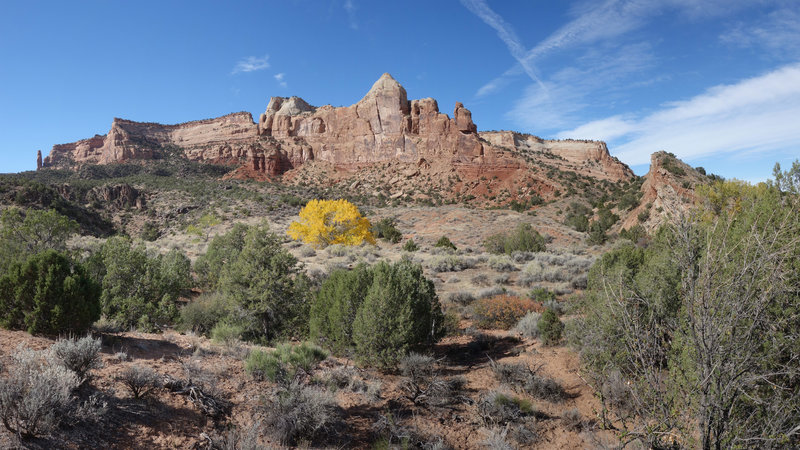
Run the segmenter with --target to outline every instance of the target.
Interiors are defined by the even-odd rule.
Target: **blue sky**
[[[106,133],[113,117],[174,124],[245,110],[257,115],[265,109],[270,96],[298,95],[314,105],[349,105],[358,101],[383,72],[389,72],[405,86],[410,98],[435,97],[442,111],[450,115],[457,100],[471,110],[480,130],[511,129],[550,138],[606,139],[612,153],[644,175],[651,152],[664,149],[722,176],[755,181],[769,178],[775,161],[785,166],[800,156],[800,2],[793,0],[639,0],[506,2],[475,0],[380,2],[362,0],[229,2],[206,1],[134,2],[110,1],[53,2],[4,0],[0,5],[0,173],[34,169],[37,148],[47,154],[52,145]]]

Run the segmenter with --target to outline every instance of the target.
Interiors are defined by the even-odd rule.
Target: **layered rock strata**
[[[311,161],[329,165],[338,171],[355,172],[364,168],[390,164],[431,177],[466,177],[460,187],[487,175],[505,182],[504,189],[513,189],[519,182],[546,193],[556,188],[541,175],[533,176],[530,169],[544,158],[549,167],[583,172],[586,176],[614,181],[630,179],[634,175],[628,167],[610,156],[604,143],[592,141],[547,141],[533,136],[511,132],[478,133],[470,112],[460,102],[455,105],[452,118],[440,112],[436,100],[429,98],[408,101],[406,90],[388,74],[384,74],[358,103],[347,107],[313,106],[298,97],[273,97],[256,124],[247,112],[230,114],[219,118],[169,125],[115,119],[108,134],[54,147],[43,163],[43,167],[70,167],[82,164],[105,164],[133,160],[157,159],[175,153],[194,161],[228,164],[239,166],[232,177],[265,179],[295,172]],[[286,180],[300,179],[291,173]]]

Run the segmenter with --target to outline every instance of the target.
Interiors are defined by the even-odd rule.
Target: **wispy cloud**
[[[599,4],[587,3],[585,8],[576,9],[578,16],[560,28],[534,47],[526,54],[525,59],[529,61],[551,52],[581,44],[590,43],[617,37],[640,27],[646,23],[648,17],[657,10],[660,2],[656,1],[632,0],[607,0]]]
[[[262,70],[270,67],[268,60],[270,56],[266,55],[262,57],[250,56],[245,58],[237,62],[231,73],[232,74],[244,73]]]
[[[546,56],[585,45],[603,42],[611,42],[645,26],[662,13],[673,10],[692,20],[732,13],[755,4],[752,0],[705,0],[701,2],[694,0],[607,0],[600,2],[587,0],[579,3],[570,11],[572,19],[520,56],[517,46],[510,45],[499,29],[508,30],[512,28],[489,9],[482,0],[462,0],[462,4],[492,27],[498,30],[498,34],[506,44],[517,63],[492,80],[485,84],[477,91],[476,96],[481,97],[493,92],[510,83],[509,79],[524,73],[539,84],[541,75],[528,69],[537,66],[536,62]],[[763,3],[773,3],[779,0],[762,0]],[[519,39],[511,39],[512,44],[519,43]]]
[[[284,88],[287,88],[288,86],[287,82],[285,80],[285,73],[278,73],[273,76],[280,86]]]
[[[356,17],[356,13],[357,7],[353,1],[354,0],[345,0],[343,7],[347,14],[350,28],[354,30],[358,30],[359,26],[358,27],[358,22]]]
[[[784,8],[772,12],[754,24],[737,23],[734,27],[721,35],[720,40],[724,43],[741,47],[763,49],[775,56],[797,58],[800,54],[800,13],[796,9]]]
[[[538,84],[541,88],[545,88],[538,76],[532,61],[526,58],[526,50],[512,27],[508,24],[486,4],[484,0],[461,0],[462,5],[464,6],[497,32],[498,37],[504,42],[511,55],[519,64],[528,76]]]
[[[661,110],[641,117],[614,116],[584,124],[574,129],[559,133],[559,137],[586,138],[615,140],[620,143],[611,147],[612,153],[628,164],[647,164],[651,153],[660,150],[670,151],[687,160],[715,155],[731,156],[792,147],[796,148],[800,141],[800,129],[797,125],[797,119],[800,115],[800,63],[785,66],[760,76],[744,80],[736,84],[716,86],[688,100],[666,104]]]
[[[533,70],[536,60],[556,51],[572,47],[576,45],[594,42],[619,36],[643,25],[656,6],[654,1],[632,0],[607,0],[600,4],[586,3],[573,11],[574,18],[529,50],[521,50],[521,46],[513,46],[506,43],[517,63],[502,74],[484,85],[477,91],[476,96],[481,97],[493,92],[509,83],[509,79],[524,72],[534,81],[541,85],[540,79]],[[504,29],[511,29],[500,17],[493,13],[489,14],[472,4],[485,5],[481,0],[462,0],[462,4],[492,27],[498,29],[493,22],[502,25]],[[498,35],[506,42],[499,30]],[[517,38],[511,43],[519,43]],[[516,38],[515,34],[510,36]]]
[[[641,43],[623,46],[610,53],[603,50],[588,51],[583,56],[572,61],[573,65],[559,70],[544,82],[546,89],[541,89],[535,82],[529,85],[507,114],[507,118],[524,129],[535,130],[549,130],[567,127],[579,120],[579,112],[587,108],[595,107],[605,109],[623,96],[622,91],[628,89],[634,76],[651,67],[655,58],[648,43]]]

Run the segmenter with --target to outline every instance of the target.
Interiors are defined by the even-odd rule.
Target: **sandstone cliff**
[[[115,118],[107,135],[99,135],[73,143],[56,145],[42,163],[44,167],[67,167],[84,164],[106,164],[131,160],[144,160],[161,158],[170,148],[179,148],[185,157],[192,160],[214,162],[239,162],[244,160],[251,154],[256,143],[257,130],[250,113],[242,112],[231,114],[217,118],[190,122],[176,125],[165,125],[154,123],[145,123]]]
[[[285,182],[330,185],[344,181],[369,193],[383,193],[393,197],[408,196],[419,198],[421,190],[434,190],[445,198],[463,197],[489,199],[495,204],[535,196],[550,198],[564,187],[553,177],[553,173],[574,172],[590,180],[625,181],[635,176],[627,166],[610,156],[604,143],[593,141],[551,141],[508,131],[479,133],[470,113],[461,103],[456,103],[451,117],[441,112],[435,99],[408,100],[406,90],[388,74],[384,74],[357,104],[345,107],[313,106],[298,97],[273,97],[256,124],[249,113],[236,113],[218,118],[170,125],[114,119],[109,134],[53,147],[42,167],[72,167],[82,164],[105,164],[134,160],[147,160],[176,155],[195,161],[229,164],[238,167],[230,176],[241,178],[269,179],[280,175]]]

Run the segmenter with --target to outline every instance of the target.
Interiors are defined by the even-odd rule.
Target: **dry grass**
[[[485,298],[478,300],[472,304],[473,316],[477,325],[483,328],[496,329],[502,329],[506,330],[512,328],[523,317],[531,311],[542,311],[542,305],[532,300],[509,295],[502,294],[497,296]]]

